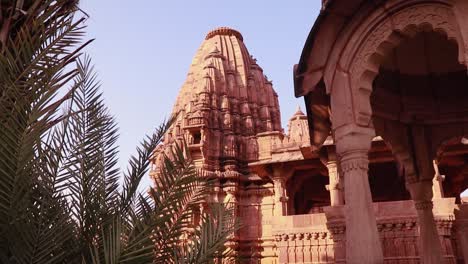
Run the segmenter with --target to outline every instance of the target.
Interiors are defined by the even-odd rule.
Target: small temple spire
[[[296,111],[294,115],[293,116],[293,117],[298,116],[305,116],[305,115],[302,110],[299,104],[298,104],[296,108]]]

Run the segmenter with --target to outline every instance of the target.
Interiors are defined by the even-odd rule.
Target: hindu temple
[[[166,135],[164,144],[155,150],[152,162],[157,165],[162,155],[174,142],[185,141],[201,175],[217,179],[208,201],[230,203],[235,206],[235,215],[244,225],[235,234],[230,245],[242,263],[360,263],[468,263],[468,201],[460,195],[468,186],[468,0],[330,0],[322,2],[322,9],[305,42],[298,64],[294,66],[294,79],[291,83],[291,95],[304,98],[305,110],[298,109],[287,121],[287,128],[282,127],[278,96],[272,84],[245,45],[241,32],[224,26],[210,31],[196,53],[172,111],[177,118]]]

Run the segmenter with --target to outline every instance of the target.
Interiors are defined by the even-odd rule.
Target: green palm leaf
[[[57,111],[63,103],[69,99],[75,88],[71,87],[70,92],[58,97],[59,92],[76,74],[76,69],[64,69],[77,58],[81,49],[87,44],[81,44],[81,38],[84,34],[82,20],[73,23],[72,13],[58,13],[63,11],[63,2],[41,1],[35,4],[34,10],[39,11],[36,15],[12,16],[2,17],[16,23],[7,25],[3,20],[1,36],[2,46],[0,53],[0,249],[0,259],[6,263],[59,263],[68,257],[67,250],[73,233],[64,200],[47,187],[47,182],[55,182],[50,178],[54,173],[51,167],[53,155],[44,155],[45,144],[44,139],[52,128],[64,118]]]
[[[200,263],[209,263],[220,257],[228,257],[225,245],[236,226],[232,219],[232,210],[222,205],[210,205],[198,224],[193,220],[211,187],[209,182],[199,176],[185,146],[174,145],[160,170],[155,186],[146,193],[138,193],[140,182],[146,176],[154,150],[161,142],[172,121],[165,122],[151,135],[144,139],[129,162],[129,168],[123,174],[118,167],[117,125],[105,104],[90,58],[79,53],[89,42],[82,42],[84,34],[84,19],[74,18],[76,0],[41,0],[17,1],[0,5],[0,126],[0,263]]]

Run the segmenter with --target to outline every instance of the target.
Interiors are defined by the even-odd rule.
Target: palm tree
[[[191,216],[210,188],[210,182],[198,176],[185,147],[174,145],[171,158],[166,157],[154,187],[147,193],[138,193],[139,182],[146,174],[152,152],[160,142],[171,122],[165,122],[154,133],[143,140],[135,156],[130,159],[128,168],[123,174],[117,166],[118,148],[116,144],[118,133],[117,125],[104,103],[90,59],[79,52],[90,42],[83,42],[84,18],[75,18],[76,1],[54,0],[18,0],[8,4],[1,3],[0,60],[0,263],[209,263],[227,254],[224,245],[237,225],[231,218],[233,210],[219,204],[213,204],[196,227],[190,222]]]

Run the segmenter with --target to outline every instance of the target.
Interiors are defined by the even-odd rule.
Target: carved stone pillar
[[[236,184],[228,182],[229,183],[226,183],[224,188],[223,188],[226,194],[224,198],[224,204],[229,205],[227,206],[233,208],[233,213],[235,218],[239,218],[238,201],[237,197],[238,193],[238,189]],[[234,232],[229,238],[228,243],[227,241],[226,246],[230,248],[234,251],[237,252],[239,249],[239,238],[237,232]]]
[[[329,160],[326,164],[327,170],[328,168],[329,180],[329,185],[326,186],[326,189],[330,192],[330,196],[331,206],[336,206],[345,204],[344,203],[343,193],[342,190],[342,186],[338,172],[337,166],[337,162],[334,160]]]
[[[238,200],[237,199],[237,187],[238,186],[232,185],[224,188],[225,192],[226,192],[225,201],[223,202],[231,204],[233,207],[234,205],[234,210],[237,211]]]
[[[433,162],[435,173],[435,175],[433,179],[433,188],[432,186],[433,193],[433,197],[437,199],[438,198],[443,198],[444,196],[443,186],[442,183],[445,178],[445,176],[440,174],[437,162],[435,159]]]
[[[285,185],[285,179],[280,177],[275,177],[274,179],[273,177],[274,189],[275,202],[274,209],[274,215],[277,216],[283,216],[287,215],[287,205],[288,199],[286,190]]]
[[[442,249],[434,217],[432,210],[433,206],[432,199],[432,182],[428,179],[427,181],[423,181],[411,183],[407,183],[407,187],[414,202],[418,217],[420,244],[419,242],[422,263],[427,264],[433,264],[442,263]]]
[[[464,224],[459,224],[457,227],[457,237],[460,249],[461,249],[461,254],[466,263],[468,260],[468,222],[467,222],[463,225]]]
[[[377,228],[368,178],[368,153],[374,133],[372,129],[353,126],[345,126],[339,128],[334,131],[337,152],[346,188],[345,193],[345,198],[346,202],[345,209],[346,235],[346,262],[349,264],[370,264],[383,263],[383,254],[380,239]]]

